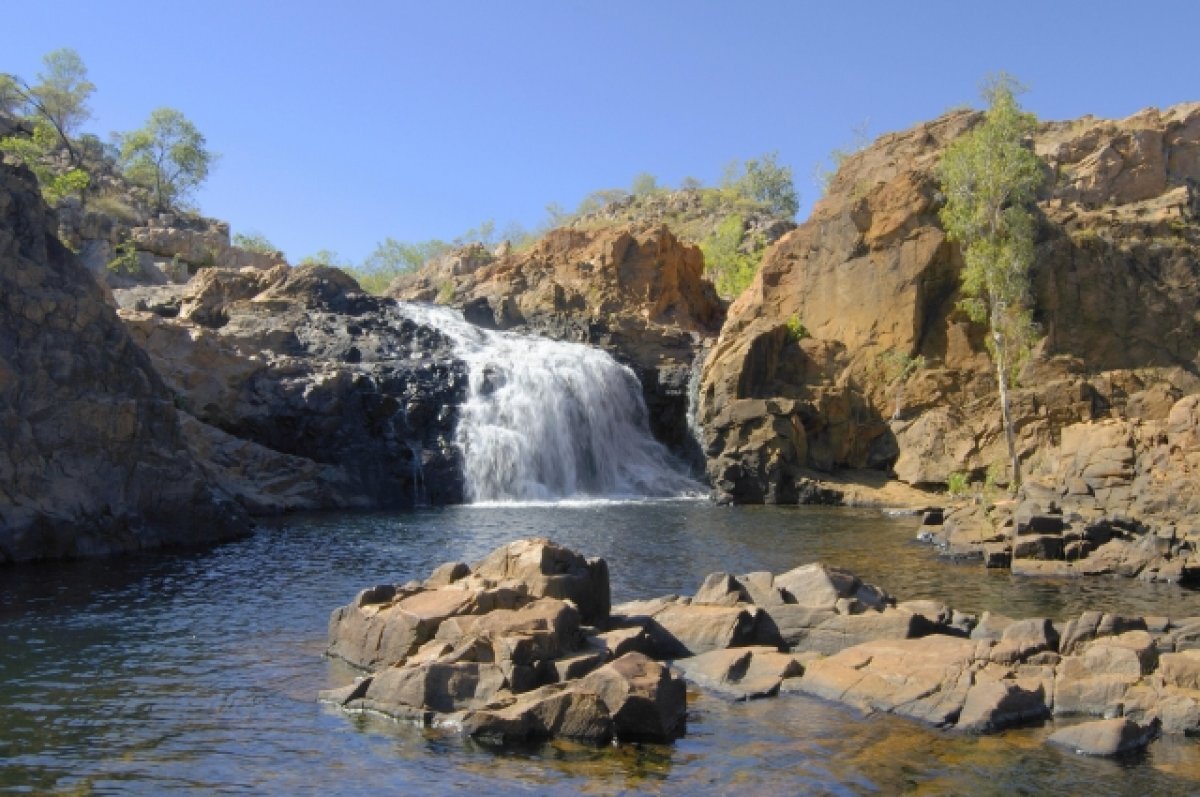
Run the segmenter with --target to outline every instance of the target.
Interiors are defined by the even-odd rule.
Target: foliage
[[[1037,125],[1034,116],[1021,110],[1015,98],[1018,88],[1012,78],[1003,74],[985,83],[984,94],[989,104],[984,122],[951,144],[940,165],[941,185],[947,201],[940,214],[949,238],[962,246],[964,259],[961,307],[973,321],[988,326],[987,345],[996,367],[1002,416],[1012,468],[1014,489],[1021,482],[1008,392],[1010,384],[1030,350],[1036,333],[1029,307],[1029,271],[1034,255],[1034,218],[1030,209],[1043,179],[1040,160],[1025,143]]]
[[[622,189],[601,189],[587,194],[577,207],[573,217],[581,217],[600,212],[611,205],[624,200],[629,197],[630,193]]]
[[[257,232],[250,232],[248,233],[237,233],[233,235],[232,240],[233,245],[245,250],[252,252],[269,255],[274,255],[280,250],[275,246],[263,235]]]
[[[649,195],[659,190],[657,179],[653,174],[646,172],[642,172],[634,176],[631,186],[631,194],[638,197]]]
[[[757,159],[750,159],[742,163],[735,161],[728,166],[722,182],[722,188],[760,204],[773,213],[793,218],[799,210],[799,197],[795,188],[791,168],[777,164],[777,153],[768,153]]]
[[[448,304],[452,302],[455,296],[456,288],[453,280],[445,280],[439,286],[438,293],[436,298],[437,304]]]
[[[57,147],[59,141],[57,133],[47,121],[39,119],[34,122],[32,136],[11,136],[0,139],[0,153],[11,155],[26,165],[37,177],[43,198],[52,208],[68,195],[81,195],[90,183],[90,176],[82,168],[74,167],[64,172],[53,167],[48,157]]]
[[[336,252],[328,249],[321,249],[316,252],[306,256],[301,259],[298,264],[300,266],[321,266],[341,269],[351,271],[348,262],[343,260]]]
[[[0,74],[0,110],[26,116],[36,123],[47,124],[61,145],[66,149],[73,165],[78,165],[80,159],[70,137],[92,116],[87,103],[96,86],[87,79],[87,69],[77,52],[69,48],[61,48],[42,56],[44,70],[37,75],[38,83],[31,85],[19,76],[8,74]]]
[[[128,241],[118,245],[114,256],[106,265],[108,271],[120,275],[132,277],[138,275],[141,270],[140,260],[137,250],[132,242]]]
[[[156,209],[162,211],[178,207],[207,177],[215,155],[208,150],[205,138],[183,114],[175,109],[163,107],[153,111],[144,127],[122,137],[121,160],[127,179],[151,190]]]
[[[740,215],[732,214],[725,218],[711,234],[701,242],[700,247],[704,255],[706,274],[715,286],[719,295],[725,298],[732,298],[739,294],[750,284],[758,267],[761,256],[761,248],[752,253],[743,252],[744,222]]]
[[[805,339],[809,338],[810,334],[800,319],[798,314],[794,313],[787,319],[786,325],[789,339],[794,342],[798,342]]]
[[[947,478],[947,492],[952,496],[958,496],[965,495],[969,488],[969,477],[965,472],[957,471],[949,474]]]

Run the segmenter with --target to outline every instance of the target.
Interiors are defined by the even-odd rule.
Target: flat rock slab
[[[937,635],[919,639],[889,639],[860,644],[809,664],[798,686],[804,692],[850,705],[863,710],[898,714],[940,726],[952,725],[959,717],[972,683],[971,668],[976,659],[976,649],[981,643],[962,638]]]
[[[784,679],[802,675],[802,668],[794,657],[770,647],[748,647],[714,651],[690,658],[677,660],[674,665],[684,673],[685,678],[701,687],[733,699],[742,700],[767,697],[777,694]]]

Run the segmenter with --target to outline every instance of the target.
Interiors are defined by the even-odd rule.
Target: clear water
[[[1093,761],[1044,747],[1045,727],[978,739],[941,733],[892,717],[863,717],[840,706],[796,695],[742,705],[692,694],[688,736],[672,746],[585,747],[564,742],[505,752],[375,717],[350,716],[315,701],[318,690],[349,682],[355,673],[323,656],[328,613],[365,585],[421,577],[443,560],[478,558],[498,545],[520,536],[545,535],[610,562],[616,600],[694,590],[708,571],[782,570],[817,559],[852,568],[902,597],[938,597],[964,609],[1065,617],[1089,607],[1200,616],[1200,594],[1125,581],[1025,582],[975,567],[943,564],[913,541],[914,519],[889,519],[872,512],[807,508],[718,508],[702,502],[460,507],[403,514],[296,517],[262,529],[251,538],[207,551],[115,561],[33,566],[0,570],[0,794],[442,794],[471,790],[493,794],[1074,794],[1107,795],[1184,794],[1200,792],[1200,749],[1194,740],[1159,741],[1141,758],[1124,762]]]

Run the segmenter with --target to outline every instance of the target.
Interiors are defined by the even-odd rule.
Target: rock
[[[1067,621],[1063,628],[1059,644],[1059,652],[1064,655],[1070,655],[1077,652],[1093,639],[1123,633],[1130,630],[1144,630],[1146,626],[1145,619],[1136,617],[1126,617],[1093,611],[1086,611],[1077,618]]]
[[[314,266],[291,269],[284,266],[265,271],[204,268],[181,289],[175,318],[137,309],[136,293],[116,290],[120,313],[134,339],[148,354],[179,405],[200,422],[232,438],[272,451],[276,457],[256,456],[247,469],[245,458],[224,454],[234,447],[229,439],[218,441],[223,460],[216,472],[251,509],[269,511],[322,508],[405,506],[456,502],[462,499],[461,455],[453,443],[458,407],[466,396],[466,366],[454,357],[452,345],[440,332],[405,319],[392,301],[364,295],[351,277],[336,269]],[[270,484],[289,485],[304,470],[313,478],[306,490],[269,491]]]
[[[694,657],[677,660],[674,665],[682,671],[687,679],[704,688],[738,700],[745,700],[776,695],[784,679],[800,676],[803,670],[794,657],[769,647],[749,647],[713,651]]]
[[[1163,653],[1160,658],[1160,672],[1165,683],[1169,686],[1192,690],[1200,690],[1200,650],[1187,650],[1176,653]]]
[[[1004,627],[998,642],[991,652],[991,661],[1003,664],[1010,664],[1027,659],[1031,655],[1044,651],[1057,651],[1059,636],[1052,623],[1047,619],[1028,619],[1010,623]]]
[[[687,422],[689,396],[688,377],[701,340],[715,336],[724,318],[724,307],[710,282],[703,278],[703,257],[698,247],[683,243],[665,225],[644,221],[585,229],[557,228],[529,248],[496,257],[479,250],[460,250],[416,273],[398,278],[389,289],[389,295],[407,300],[448,302],[470,312],[471,318],[501,329],[511,329],[600,346],[634,369],[643,387],[652,433],[677,453],[698,456]],[[453,289],[450,298],[442,294],[448,284]]]
[[[791,648],[795,651],[813,651],[828,654],[835,653],[848,647],[871,641],[885,639],[909,639],[923,637],[937,629],[922,616],[898,609],[890,608],[880,612],[870,612],[854,615],[836,615],[825,620],[810,631]]]
[[[497,550],[475,566],[473,575],[497,584],[515,582],[525,585],[529,594],[538,597],[549,597],[572,601],[579,608],[582,622],[595,625],[608,619],[611,603],[607,563],[602,559],[587,559],[543,538],[514,542]]]
[[[674,676],[667,667],[651,660],[639,653],[631,652],[591,673],[578,682],[578,689],[583,692],[594,693],[608,709],[613,719],[616,737],[623,741],[667,742],[684,733],[686,726],[686,688],[682,680]]]
[[[911,485],[943,485],[956,470],[980,474],[1007,456],[983,328],[968,322],[956,308],[963,257],[941,228],[938,164],[947,145],[980,122],[980,114],[956,111],[878,140],[844,160],[807,221],[768,250],[752,284],[735,302],[701,369],[698,413],[710,479],[720,500],[739,502],[797,501],[798,484],[840,469],[877,468]],[[1019,456],[1037,460],[1072,425],[1097,427],[1101,418],[1160,423],[1178,398],[1198,392],[1193,349],[1175,342],[1193,339],[1191,299],[1198,286],[1195,272],[1178,265],[1195,262],[1194,187],[1200,168],[1195,156],[1200,105],[1190,103],[1163,110],[1149,109],[1123,120],[1086,119],[1039,125],[1031,143],[1051,176],[1038,199],[1039,230],[1031,297],[1046,334],[1012,396]],[[1043,458],[1053,470],[1052,495],[1069,482],[1071,502],[1117,512],[1136,505],[1168,507],[1171,517],[1187,517],[1190,490],[1163,489],[1163,481],[1195,484],[1192,470],[1181,478],[1182,448],[1171,454],[1166,439],[1161,452],[1174,467],[1152,467],[1128,445],[1096,445],[1070,451],[1065,436],[1061,454]],[[928,364],[899,383],[882,361],[920,357]],[[1053,534],[1059,529],[1053,513],[1038,511],[1035,532]],[[789,319],[801,321],[811,337],[796,342],[785,335]],[[1184,426],[1196,419],[1182,407],[1175,419]],[[1151,443],[1160,432],[1147,429],[1138,436]]]
[[[550,686],[521,696],[518,700],[506,707],[468,712],[461,720],[460,727],[468,735],[482,740],[506,744],[558,737],[603,744],[613,737],[613,722],[606,705],[594,694]]]
[[[1048,742],[1074,751],[1080,754],[1096,756],[1114,756],[1134,752],[1145,748],[1157,734],[1157,723],[1142,725],[1125,718],[1116,718],[1082,723],[1057,730],[1048,737]]]
[[[70,251],[55,238],[53,217],[42,200],[34,176],[22,167],[0,163],[0,430],[0,563],[121,553],[174,545],[196,545],[234,537],[249,530],[245,514],[208,476],[187,445],[173,394],[106,302],[104,291]]]
[[[668,605],[653,614],[646,630],[655,639],[657,656],[670,659],[696,655],[716,650],[747,645],[757,641],[756,630],[759,611],[752,607],[729,607],[680,603]]]
[[[1050,713],[1045,701],[1045,690],[1041,684],[1027,688],[1015,682],[999,681],[975,683],[967,692],[962,710],[955,726],[959,730],[971,732],[982,732],[995,731],[1045,717]]]
[[[472,662],[428,662],[413,666],[396,666],[386,667],[374,673],[362,697],[344,704],[349,708],[366,709],[401,718],[415,717],[426,712],[447,713],[488,704],[509,684],[500,666],[495,664]]]
[[[814,607],[834,608],[840,599],[854,600],[853,609],[860,611],[867,609],[881,609],[892,601],[883,591],[872,585],[865,584],[854,574],[842,569],[827,566],[821,563],[815,563],[795,568],[774,578],[773,586],[782,590],[785,602]]]
[[[898,714],[940,726],[950,726],[960,715],[973,680],[969,670],[975,658],[977,643],[956,637],[931,636],[921,639],[892,639],[869,642],[845,649],[827,658],[814,661],[807,666],[798,686],[804,692],[828,699],[840,701],[864,710]]]

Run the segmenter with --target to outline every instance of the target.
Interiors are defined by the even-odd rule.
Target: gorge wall
[[[904,132],[888,135],[844,161],[809,220],[771,247],[752,286],[737,299],[703,369],[700,409],[710,479],[720,499],[747,502],[791,502],[822,497],[814,480],[837,468],[890,468],[901,481],[916,485],[943,485],[952,471],[981,474],[1005,459],[991,364],[982,342],[982,329],[957,310],[960,251],[947,241],[937,216],[941,203],[936,166],[946,144],[982,120],[976,112],[954,112]],[[1121,121],[1085,119],[1041,125],[1032,144],[1046,165],[1033,278],[1034,315],[1045,335],[1026,368],[1014,398],[1020,452],[1026,460],[1057,440],[1061,428],[1106,417],[1164,421],[1177,400],[1199,388],[1200,342],[1195,313],[1200,295],[1200,104],[1145,111]],[[889,364],[918,358],[926,364],[901,378]]]
[[[103,290],[55,235],[55,219],[43,202],[35,178],[25,169],[0,163],[0,430],[0,562],[88,555],[210,541],[235,535],[247,529],[242,509],[219,491],[189,450],[172,395],[105,299]]]

